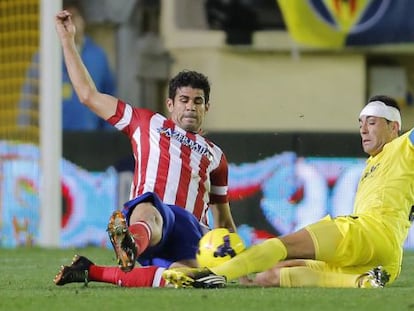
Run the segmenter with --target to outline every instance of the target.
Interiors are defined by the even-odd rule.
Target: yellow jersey
[[[414,129],[386,144],[380,153],[367,159],[367,164],[361,176],[355,198],[353,215],[368,215],[383,223],[385,228],[390,232],[389,236],[395,237],[394,242],[402,245],[408,234],[410,223],[410,218],[414,202]]]

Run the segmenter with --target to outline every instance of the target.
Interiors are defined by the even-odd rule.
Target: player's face
[[[182,87],[177,89],[176,94],[174,99],[167,99],[167,107],[170,113],[171,118],[178,126],[187,131],[195,132],[199,132],[200,129],[205,117],[206,113],[209,108],[209,103],[205,103],[204,91],[201,89],[196,89],[189,87]]]
[[[371,156],[374,156],[383,150],[384,145],[392,140],[396,137],[396,126],[399,125],[394,122],[389,122],[384,118],[380,117],[368,116],[362,116],[359,121],[362,146],[364,151]]]

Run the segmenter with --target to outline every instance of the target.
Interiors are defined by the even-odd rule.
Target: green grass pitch
[[[52,281],[60,266],[69,263],[75,253],[85,255],[97,264],[112,265],[116,262],[112,250],[99,248],[67,249],[19,248],[15,249],[0,249],[0,310],[68,310],[75,311],[92,310],[133,311],[137,310],[148,311],[152,310],[161,311],[212,310],[216,311],[225,310],[291,311],[298,310],[314,311],[329,310],[358,310],[371,311],[390,310],[395,311],[414,310],[414,252],[406,252],[401,277],[391,286],[381,289],[324,289],[318,288],[302,289],[266,288],[245,288],[232,283],[226,289],[209,289],[137,288],[121,288],[111,284],[91,283],[86,287],[79,283],[57,287]]]

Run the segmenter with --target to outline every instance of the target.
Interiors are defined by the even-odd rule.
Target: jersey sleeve
[[[208,202],[212,204],[221,203],[228,203],[228,162],[223,152],[221,156],[218,167],[210,173],[211,186],[210,193],[210,202]]]
[[[150,119],[155,113],[150,110],[142,108],[133,107],[129,104],[126,103],[121,100],[118,100],[117,106],[115,114],[108,119],[107,118],[107,122],[128,136],[132,135],[138,127],[140,127],[148,125]]]

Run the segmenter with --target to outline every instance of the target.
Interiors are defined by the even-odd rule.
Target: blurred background
[[[386,94],[397,98],[402,110],[403,132],[414,125],[414,22],[410,15],[414,8],[414,2],[407,0],[351,0],[347,1],[285,0],[79,0],[81,15],[84,20],[85,35],[101,49],[102,63],[92,56],[91,65],[99,69],[108,66],[106,76],[113,76],[113,94],[133,105],[165,113],[167,81],[180,70],[190,69],[202,72],[211,80],[211,107],[205,125],[205,134],[223,148],[230,163],[230,200],[239,231],[248,245],[265,238],[290,232],[327,214],[338,215],[352,211],[353,195],[366,157],[361,150],[358,129],[358,113],[371,95]],[[62,3],[54,0],[0,0],[0,247],[10,247],[38,245],[65,247],[93,245],[109,246],[105,230],[109,215],[128,199],[133,161],[128,140],[115,130],[103,127],[67,128],[63,126],[42,134],[42,123],[61,115],[42,116],[42,98],[38,92],[45,82],[39,74],[43,36],[57,37],[53,27],[41,27],[45,19],[53,23],[53,15],[46,9]],[[58,200],[42,182],[47,164],[41,158],[45,154],[58,157]],[[73,91],[64,78],[65,69],[55,66],[64,79],[45,86],[61,90],[63,99],[55,104],[65,110],[64,99]],[[41,229],[58,223],[58,227],[41,235]],[[414,247],[414,238],[411,233],[406,248]],[[82,123],[80,113],[71,122]]]

